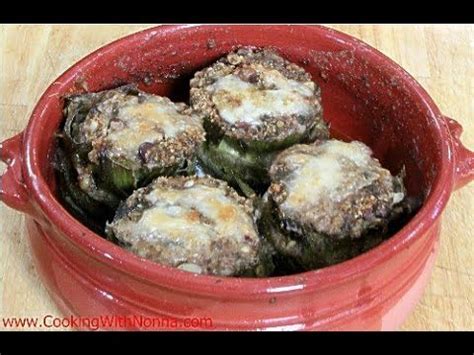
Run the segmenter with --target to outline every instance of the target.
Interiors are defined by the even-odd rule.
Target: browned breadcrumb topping
[[[178,190],[182,190],[188,188],[194,184],[198,184],[214,188],[217,188],[225,192],[225,196],[230,198],[240,205],[244,209],[246,213],[253,213],[254,210],[252,201],[240,195],[231,187],[225,181],[217,179],[209,175],[207,175],[200,177],[194,175],[192,176],[159,177],[150,184],[145,187],[135,190],[131,196],[126,201],[127,209],[132,209],[138,205],[143,205],[144,197],[151,192],[151,191],[161,187],[169,188]]]
[[[175,177],[160,177],[156,179],[149,185],[134,192],[119,209],[114,219],[106,228],[132,252],[142,257],[170,266],[197,273],[229,276],[257,266],[259,262],[259,252],[261,245],[254,219],[252,202],[238,194],[224,182],[208,176],[203,177],[189,176],[179,176]],[[183,218],[183,208],[186,212],[184,218],[192,225],[198,223],[207,229],[201,232],[197,229],[193,229],[196,233],[188,232],[181,235],[179,230],[174,229],[169,236],[166,232],[167,228],[163,231],[151,229],[140,230],[145,226],[142,219],[146,212],[151,210],[157,206],[162,211],[167,211],[166,216],[162,223],[171,223],[172,227],[176,222],[170,220],[175,213],[181,213],[178,218]],[[191,189],[198,186],[204,186],[220,190],[210,193],[215,194],[216,201],[208,201],[213,207],[215,202],[219,207],[217,217],[210,218],[204,215],[200,209],[192,207],[186,202],[172,202],[165,197],[170,193],[172,197],[181,191],[186,194],[186,189]],[[232,203],[226,202],[222,205],[218,205],[220,193],[229,198]],[[156,197],[149,198],[157,191]],[[139,223],[140,231],[136,230]]]
[[[191,128],[175,138],[169,138],[153,143],[144,142],[139,147],[139,157],[146,166],[150,168],[159,167],[165,167],[172,166],[186,159],[190,159],[196,151],[198,145],[205,140],[205,135],[201,128]]]
[[[268,191],[269,197],[277,204],[279,217],[285,221],[285,226],[288,230],[297,232],[304,235],[305,230],[342,238],[348,236],[352,238],[357,238],[363,235],[370,228],[374,228],[385,224],[395,204],[399,202],[400,196],[396,197],[397,192],[403,194],[403,191],[394,191],[394,178],[387,169],[382,168],[377,159],[371,158],[363,168],[348,163],[343,158],[339,162],[343,168],[345,174],[352,174],[352,179],[361,181],[369,177],[368,183],[362,184],[350,194],[343,196],[329,197],[329,193],[316,200],[317,202],[308,206],[300,205],[298,210],[290,210],[282,208],[289,195],[290,181],[295,173],[289,163],[296,154],[307,154],[316,156],[321,153],[317,148],[323,141],[319,141],[311,145],[296,145],[282,152],[274,161],[270,171],[272,183]]]
[[[196,73],[190,84],[190,100],[193,108],[228,136],[238,140],[249,141],[262,140],[270,142],[275,141],[280,141],[294,134],[301,133],[313,128],[317,130],[316,137],[324,138],[328,136],[327,126],[322,118],[321,96],[320,89],[312,80],[310,74],[300,67],[286,60],[274,51],[269,49],[258,49],[245,47],[237,50],[220,59],[212,65]],[[313,114],[307,115],[275,115],[261,117],[262,125],[252,125],[245,122],[230,123],[222,118],[213,100],[213,94],[207,89],[220,78],[233,74],[237,76],[243,81],[253,84],[261,90],[269,89],[258,69],[259,66],[276,70],[288,79],[314,86],[314,95],[307,99],[313,110]],[[236,106],[242,102],[235,102]]]
[[[158,167],[166,167],[175,165],[192,156],[200,143],[205,140],[205,134],[200,120],[185,103],[174,103],[166,97],[161,97],[142,92],[130,93],[119,89],[106,91],[103,97],[90,111],[81,127],[83,140],[90,143],[92,148],[88,156],[90,161],[97,164],[103,156],[115,161],[123,162],[131,168],[145,166],[151,169]],[[160,121],[154,125],[150,123],[156,114],[152,110],[162,104],[173,114],[179,115],[183,129],[175,134],[170,135],[160,127]],[[128,117],[134,114],[141,115],[149,114],[151,118],[147,126],[140,122],[141,116],[133,117],[128,121],[124,111],[133,109]],[[124,135],[121,141],[117,139],[112,139],[113,135],[123,134],[129,131],[130,139]],[[129,126],[131,119],[138,121],[138,127]],[[138,135],[135,143],[133,135]]]

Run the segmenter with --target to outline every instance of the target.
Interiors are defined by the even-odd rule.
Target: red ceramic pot
[[[456,122],[443,116],[430,97],[410,75],[388,58],[359,40],[327,28],[316,26],[160,26],[118,40],[92,53],[65,72],[47,89],[36,106],[25,131],[1,144],[1,159],[9,165],[1,180],[1,200],[8,205],[27,214],[27,228],[36,267],[50,294],[65,315],[87,316],[106,315],[134,315],[183,318],[196,317],[210,318],[215,329],[395,329],[402,323],[421,295],[432,268],[438,245],[441,214],[452,192],[474,178],[474,154],[461,145],[459,138],[462,129]],[[141,89],[186,101],[186,86],[193,72],[209,64],[235,47],[241,45],[270,46],[278,49],[284,56],[307,69],[322,89],[324,113],[335,135],[363,141],[369,145],[383,164],[396,174],[404,164],[407,172],[406,184],[410,194],[426,197],[420,211],[393,237],[366,253],[344,263],[318,270],[290,276],[260,279],[226,278],[197,275],[144,260],[99,237],[75,220],[57,200],[51,159],[54,148],[54,134],[62,120],[62,98],[65,94],[101,90],[130,82],[138,83]]]

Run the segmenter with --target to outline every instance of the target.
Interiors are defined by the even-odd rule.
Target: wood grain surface
[[[0,142],[25,128],[34,105],[48,85],[60,74],[79,59],[102,45],[127,34],[149,27],[141,25],[2,25],[0,31]],[[462,140],[466,146],[474,151],[474,25],[337,25],[332,27],[357,37],[375,47],[397,62],[409,72],[422,84],[445,114],[458,120],[465,128]],[[445,211],[439,256],[430,282],[421,301],[403,326],[403,330],[447,330],[474,329],[473,305],[474,297],[473,245],[474,237],[474,183],[454,193]],[[40,282],[33,266],[26,238],[24,216],[0,203],[0,317],[42,317],[47,314],[60,315]]]

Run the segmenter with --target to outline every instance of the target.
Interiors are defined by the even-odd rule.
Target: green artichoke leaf
[[[238,187],[242,190],[247,190],[245,186],[255,189],[265,188],[269,182],[268,169],[275,154],[275,152],[264,153],[242,148],[238,141],[225,137],[217,144],[210,142],[205,142],[198,151],[198,157],[205,171],[225,180],[234,187]]]
[[[55,158],[54,165],[56,172],[59,199],[63,200],[64,204],[69,211],[73,215],[89,228],[99,234],[102,234],[106,220],[110,219],[113,215],[115,207],[119,204],[119,200],[115,196],[103,191],[98,190],[88,193],[81,189],[78,183],[77,173],[71,161],[65,152],[63,147],[58,146],[55,153]]]
[[[286,228],[286,221],[281,219],[272,201],[266,200],[260,204],[260,217],[258,222],[260,233],[271,243],[275,250],[274,256],[275,272],[276,275],[285,275],[298,272],[302,272],[316,269],[339,263],[354,257],[382,242],[388,235],[381,229],[371,231],[362,237],[354,239],[347,237],[342,238],[337,236],[326,235],[310,229],[306,228],[296,231],[291,228]]]
[[[138,166],[134,163],[124,159],[118,160],[111,159],[107,157],[102,157],[100,165],[96,166],[95,176],[103,188],[113,192],[122,198],[126,198],[136,189],[146,185],[159,176],[172,176],[187,170],[184,168],[187,164],[186,160],[171,166],[163,167],[157,167],[152,169],[142,166]]]

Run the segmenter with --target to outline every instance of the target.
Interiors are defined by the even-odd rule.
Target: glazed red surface
[[[0,197],[5,203],[29,214],[28,227],[33,253],[38,270],[50,292],[64,313],[80,315],[115,314],[141,314],[183,317],[198,316],[211,317],[215,326],[222,329],[250,329],[280,327],[291,329],[378,329],[397,326],[409,310],[418,294],[405,301],[416,283],[426,282],[435,252],[439,233],[439,218],[454,187],[459,187],[473,179],[474,155],[459,143],[460,127],[454,120],[444,118],[431,99],[413,78],[386,57],[367,45],[347,35],[319,26],[161,26],[132,35],[100,49],[77,63],[50,86],[40,100],[24,133],[3,144],[0,156],[11,165],[1,180]],[[125,83],[136,82],[143,90],[186,101],[188,82],[192,74],[241,44],[274,47],[284,56],[308,70],[322,89],[324,115],[334,135],[346,139],[358,139],[368,144],[385,167],[397,174],[404,165],[407,173],[406,182],[410,195],[424,197],[425,202],[414,218],[390,239],[367,253],[346,262],[319,270],[290,276],[261,279],[226,278],[198,275],[159,265],[135,256],[92,233],[68,214],[55,197],[54,176],[51,164],[54,133],[62,121],[62,97],[66,94],[107,89]],[[405,315],[394,317],[390,312],[398,303]]]

